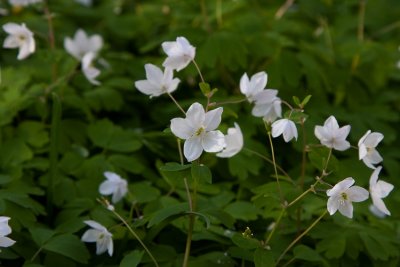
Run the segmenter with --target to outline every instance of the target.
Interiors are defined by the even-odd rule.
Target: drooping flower
[[[13,6],[27,6],[31,4],[36,4],[34,3],[42,2],[42,0],[8,0],[9,4]]]
[[[335,185],[332,189],[326,191],[328,198],[327,206],[328,212],[332,215],[338,210],[343,215],[349,218],[353,218],[353,207],[352,202],[361,202],[367,199],[369,194],[367,190],[361,187],[357,186],[351,186],[355,183],[354,178],[348,177]]]
[[[103,41],[101,36],[96,34],[89,37],[83,29],[78,29],[75,34],[73,39],[67,36],[64,40],[64,46],[68,53],[70,54],[78,60],[82,60],[85,55],[89,53],[94,53],[95,57],[103,45]]]
[[[350,143],[346,139],[350,131],[351,127],[349,124],[340,128],[334,116],[330,116],[324,123],[324,126],[316,126],[314,132],[316,137],[320,140],[321,144],[326,146],[326,147],[335,149],[341,151],[347,150],[350,146]]]
[[[278,135],[283,135],[285,142],[289,142],[290,140],[294,138],[297,140],[298,136],[297,128],[296,127],[294,122],[288,119],[281,119],[274,122],[271,127],[272,127],[272,135],[274,138],[280,136]]]
[[[95,67],[94,68],[93,61],[95,58],[95,54],[92,52],[90,52],[83,56],[82,61],[82,71],[84,75],[91,84],[96,85],[100,85],[100,82],[97,80],[96,79],[100,74],[100,70]]]
[[[186,67],[195,57],[195,52],[196,48],[191,45],[188,40],[184,37],[177,37],[176,42],[163,42],[162,47],[164,51],[168,56],[163,63],[163,66],[166,68],[177,69],[175,70],[179,71]]]
[[[165,93],[171,93],[176,90],[178,85],[180,81],[178,78],[173,79],[173,70],[169,68],[166,68],[163,73],[162,70],[156,66],[152,64],[146,64],[145,67],[147,80],[140,80],[135,82],[136,88],[141,92],[152,97],[156,97],[161,95]]]
[[[364,136],[360,138],[359,143],[358,141],[359,155],[359,159],[363,161],[366,165],[367,166],[372,169],[376,169],[375,168],[374,164],[378,164],[378,163],[382,162],[383,159],[377,150],[375,149],[377,145],[381,142],[384,137],[382,133],[376,132],[371,132],[369,129]]]
[[[24,23],[20,25],[13,23],[7,23],[3,25],[3,30],[9,34],[4,41],[3,46],[5,48],[19,48],[19,52],[17,58],[19,60],[25,59],[27,57],[35,51],[35,41],[33,37],[33,33],[28,29]]]
[[[243,136],[240,128],[238,124],[234,123],[235,128],[229,128],[228,131],[227,135],[225,135],[225,140],[226,146],[221,152],[216,154],[216,156],[223,158],[228,158],[233,156],[240,152],[243,146]]]
[[[382,168],[383,167],[379,166],[373,172],[370,178],[369,184],[370,184],[369,188],[373,204],[378,210],[387,215],[391,215],[390,211],[387,208],[385,204],[382,199],[383,198],[387,197],[389,193],[393,190],[394,186],[391,184],[382,180],[378,181],[379,176],[378,178],[380,172]]]
[[[128,191],[127,185],[128,185],[126,180],[121,178],[118,174],[111,172],[104,172],[104,176],[105,176],[107,180],[101,183],[99,189],[100,194],[105,195],[112,195],[112,202],[115,203],[122,199],[127,193]]]
[[[256,95],[262,92],[265,88],[268,80],[268,76],[266,72],[262,71],[264,72],[259,72],[255,74],[249,79],[247,72],[243,74],[240,80],[240,89],[241,93],[245,95],[248,101],[251,103],[257,100],[257,99]],[[265,93],[264,92],[265,96],[262,98],[266,99],[271,98],[274,93],[274,92],[270,91]],[[273,99],[270,100],[271,104]],[[271,97],[268,96],[271,94]],[[276,92],[275,94],[274,96],[276,96]]]
[[[9,222],[10,218],[5,216],[0,216],[0,247],[9,247],[16,243],[17,242],[13,240],[6,236],[10,234],[12,231],[11,227],[8,224],[8,220]]]
[[[81,239],[82,241],[87,242],[96,242],[96,254],[98,255],[104,253],[106,250],[111,257],[113,253],[113,245],[112,234],[102,225],[95,221],[91,220],[87,220],[83,222],[93,228],[86,231],[83,235]]]
[[[204,150],[207,152],[220,152],[226,145],[224,135],[219,130],[215,130],[219,125],[221,121],[221,116],[223,111],[222,107],[206,112],[201,104],[197,103],[193,103],[189,108],[186,114],[186,118],[175,118],[171,120],[171,131],[177,137],[185,140],[184,147],[184,155],[189,162],[193,161],[199,158]]]
[[[282,117],[281,99],[278,97],[277,96],[269,107],[266,104],[265,109],[267,112],[264,113],[266,114],[263,114],[263,120],[268,123],[272,123],[273,122],[278,118]],[[254,108],[258,107],[257,106],[257,103],[256,105]]]

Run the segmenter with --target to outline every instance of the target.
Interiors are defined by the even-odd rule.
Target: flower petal
[[[95,221],[91,220],[85,220],[84,223],[95,229],[102,231],[107,231],[107,229],[102,225]]]
[[[394,186],[391,184],[387,182],[380,180],[380,182],[379,180],[373,190],[374,194],[381,198],[383,198],[387,197],[389,193],[393,190]]]
[[[327,202],[327,209],[330,215],[332,215],[338,210],[340,203],[338,197],[339,196],[330,196]]]
[[[188,139],[195,133],[196,129],[193,128],[187,119],[179,118],[175,118],[171,120],[171,125],[170,127],[173,134],[179,138],[184,139]]]
[[[365,189],[359,186],[353,186],[346,190],[346,192],[350,201],[355,202],[361,202],[366,200],[369,196],[369,192]]]
[[[96,242],[101,231],[93,229],[90,229],[86,231],[81,238],[82,241],[87,242]]]
[[[223,110],[222,106],[221,108],[220,106],[219,108],[209,111],[205,114],[204,126],[207,131],[212,131],[216,129],[219,125],[221,122],[221,118]]]
[[[376,168],[373,172],[370,177],[369,183],[370,187],[370,191],[371,189],[371,188],[375,187],[376,184],[379,176],[379,174],[382,168],[382,166],[380,166]]]
[[[199,158],[201,155],[203,151],[203,149],[201,139],[200,137],[196,136],[197,137],[193,137],[186,140],[184,144],[184,155],[186,159],[190,162],[195,160]]]
[[[197,103],[193,103],[189,108],[186,114],[187,123],[194,129],[196,130],[201,127],[202,127],[205,119],[205,113],[204,109],[202,105],[196,102]]]
[[[202,146],[206,152],[218,152],[222,150],[225,146],[226,145],[224,135],[219,131],[209,131],[211,132],[207,132],[202,139]]]
[[[391,215],[390,211],[387,208],[383,200],[380,198],[373,195],[372,196],[372,200],[373,204],[378,210],[387,215]]]
[[[17,242],[9,238],[4,236],[0,236],[0,247],[9,247],[15,244]]]
[[[351,201],[346,200],[348,201],[344,201],[344,203],[339,205],[339,207],[338,209],[341,214],[351,219],[353,216],[353,206],[351,202]]]
[[[162,80],[163,80],[164,74],[161,69],[156,66],[152,64],[145,64],[146,77],[147,79],[155,82],[161,84]]]
[[[368,147],[375,147],[383,140],[384,136],[384,135],[378,132],[374,132],[370,134],[365,138],[364,144]]]
[[[326,191],[327,195],[328,196],[332,196],[340,194],[343,191],[347,189],[354,184],[355,181],[354,180],[352,177],[349,177],[345,179],[336,184],[332,189]]]

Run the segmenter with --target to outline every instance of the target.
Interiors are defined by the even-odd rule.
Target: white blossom
[[[361,187],[357,186],[351,186],[355,183],[354,178],[348,177],[335,185],[332,189],[326,191],[327,195],[329,198],[327,202],[327,206],[328,212],[332,215],[338,210],[343,215],[349,218],[353,218],[353,207],[352,202],[361,202],[367,199],[369,194],[367,190]]]
[[[177,37],[176,41],[172,42],[163,42],[162,47],[164,51],[168,56],[163,63],[163,66],[167,68],[175,69],[179,71],[186,67],[195,57],[195,52],[196,48],[191,45],[188,40],[184,37]]]
[[[10,218],[5,216],[0,216],[0,247],[9,247],[16,243],[17,242],[13,240],[6,236],[12,232],[12,231],[11,227],[8,224],[8,220],[9,222]]]
[[[288,119],[281,119],[274,122],[271,127],[272,127],[272,135],[274,138],[280,136],[278,135],[283,135],[285,142],[289,142],[290,140],[294,138],[297,140],[298,136],[297,128],[296,127],[294,122]]]
[[[227,135],[225,135],[225,140],[226,146],[221,152],[216,154],[216,156],[223,158],[228,158],[233,156],[240,152],[243,146],[243,136],[240,128],[238,124],[234,123],[235,128],[229,128],[228,131]]]
[[[83,235],[81,239],[82,241],[87,242],[96,242],[96,254],[98,255],[104,253],[106,250],[111,257],[113,253],[113,245],[112,234],[102,225],[95,221],[91,220],[87,220],[83,222],[93,228],[86,231]]]
[[[259,72],[255,74],[249,79],[247,72],[243,74],[240,80],[240,89],[241,93],[245,95],[247,99],[250,103],[254,102],[257,98],[256,99],[256,95],[262,92],[265,88],[268,80],[268,76],[266,72],[262,71],[264,72]],[[264,98],[268,98],[267,94]]]
[[[346,140],[351,128],[349,124],[340,128],[334,116],[331,116],[325,121],[324,126],[316,126],[314,132],[316,137],[320,140],[321,144],[329,148],[332,148],[341,151],[347,150],[350,146],[350,143]]]
[[[20,25],[11,22],[3,25],[3,30],[9,34],[4,41],[3,46],[5,48],[19,48],[19,52],[17,58],[19,60],[25,59],[27,57],[31,54],[35,52],[35,41],[33,37],[33,33],[28,29],[24,23]]]
[[[373,172],[370,178],[369,184],[370,184],[369,188],[373,204],[378,210],[386,215],[391,215],[390,211],[387,208],[385,204],[382,199],[383,198],[387,197],[389,193],[393,190],[394,186],[391,184],[382,180],[378,181],[378,177],[380,172],[382,168],[383,167],[379,166]]]
[[[127,185],[128,185],[126,180],[121,178],[118,174],[111,172],[104,172],[104,176],[106,177],[106,181],[102,182],[100,185],[99,190],[100,194],[105,195],[112,195],[112,202],[115,203],[119,201],[127,194],[128,190]]]
[[[184,157],[190,162],[199,158],[203,151],[210,152],[220,152],[226,145],[224,135],[219,130],[215,130],[219,125],[221,121],[221,115],[223,111],[222,107],[206,112],[201,104],[197,103],[193,103],[189,108],[186,114],[186,118],[175,118],[171,120],[171,131],[177,137],[185,140],[184,147]]]
[[[95,67],[93,63],[94,58],[95,60],[95,54],[92,52],[88,52],[82,59],[82,71],[84,75],[91,84],[96,85],[100,85],[100,82],[97,80],[96,79],[100,74],[100,70]]]
[[[64,46],[68,53],[70,54],[78,60],[82,60],[84,56],[88,54],[88,53],[92,53],[96,56],[99,51],[103,45],[103,40],[101,36],[97,34],[93,35],[89,37],[84,30],[78,29],[75,34],[73,39],[67,36],[64,40]]]
[[[27,6],[31,4],[36,4],[34,3],[42,2],[42,0],[8,0],[9,4],[13,6]]]
[[[178,78],[173,79],[173,69],[167,68],[163,71],[155,65],[151,64],[145,64],[146,76],[147,80],[140,80],[135,82],[136,88],[141,92],[152,97],[156,97],[161,95],[165,93],[171,93],[176,90],[180,81]]]
[[[376,169],[374,165],[379,163],[383,161],[383,159],[377,150],[375,149],[377,145],[381,142],[384,137],[382,133],[376,132],[371,132],[369,129],[366,134],[362,137],[360,139],[358,143],[359,153],[359,159],[363,161],[366,165],[367,166],[372,169]]]

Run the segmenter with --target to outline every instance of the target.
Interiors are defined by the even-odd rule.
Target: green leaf
[[[100,87],[85,93],[85,99],[90,107],[97,111],[104,109],[108,111],[116,111],[120,110],[124,102],[122,97],[120,93],[117,91],[113,89],[105,87]]]
[[[42,123],[37,122],[33,121],[23,121],[18,127],[18,133],[21,137],[26,143],[35,147],[41,147],[47,143],[49,142],[49,136],[47,132],[45,130],[45,125]]]
[[[110,121],[105,119],[97,122],[88,126],[88,133],[89,137],[94,144],[98,146],[103,148],[108,149],[119,152],[132,152],[138,150],[142,145],[136,134],[131,131],[124,130],[120,127],[116,126]]]
[[[328,158],[329,152],[329,148],[325,147],[312,147],[308,154],[309,159],[313,166],[322,171],[324,168],[326,164]],[[328,165],[328,171],[333,171],[337,170],[338,162],[334,155],[331,155]]]
[[[172,172],[179,171],[187,169],[191,167],[191,164],[184,165],[174,162],[169,162],[159,168],[161,171],[165,171]]]
[[[143,257],[144,251],[134,250],[125,256],[122,260],[119,266],[120,267],[137,267]]]
[[[309,261],[317,262],[325,260],[319,255],[319,253],[307,246],[303,245],[299,245],[295,247],[293,251],[296,259],[299,259]]]
[[[33,158],[33,154],[31,150],[20,138],[12,138],[3,143],[1,147],[0,160],[0,167],[13,166],[18,165],[24,162]]]
[[[209,84],[204,82],[200,82],[199,85],[200,89],[203,94],[203,95],[207,97],[208,95],[211,91],[210,85]]]
[[[257,208],[252,203],[243,201],[238,201],[228,205],[225,209],[225,211],[233,217],[237,219],[240,219],[248,221],[249,220],[256,220],[257,218],[258,213],[259,213]]]
[[[138,203],[146,203],[157,199],[160,195],[160,191],[156,188],[152,186],[149,182],[142,182],[140,183],[134,183],[130,188],[130,192],[131,192]]]
[[[45,244],[44,243],[43,249],[63,255],[81,263],[87,263],[90,255],[86,247],[83,243],[77,236],[69,234],[63,234],[54,237]]]
[[[326,257],[330,259],[336,259],[340,258],[344,254],[346,246],[346,241],[345,236],[341,235],[338,235],[334,236],[330,236],[329,238],[325,239],[324,239],[317,244],[317,251],[320,252],[325,252]]]
[[[260,243],[257,239],[251,238],[246,238],[244,237],[240,234],[234,234],[232,237],[232,242],[238,246],[239,247],[245,249],[253,249],[258,248],[262,245]]]
[[[29,229],[33,239],[38,246],[40,247],[44,245],[48,240],[54,236],[55,232],[55,231],[49,229],[41,228],[32,228],[34,229]]]
[[[308,95],[302,100],[304,101],[302,101],[300,106],[303,108],[304,108],[309,101],[311,99],[312,95]]]
[[[255,267],[260,267],[275,266],[275,262],[272,253],[272,251],[261,248],[257,248],[254,253],[254,261]]]
[[[205,182],[211,184],[212,182],[212,175],[210,169],[206,166],[202,164],[192,163],[191,173],[193,179],[198,181],[199,183],[203,183]]]
[[[285,112],[284,117],[289,119],[295,122],[296,123],[300,124],[300,123],[305,121],[308,117],[308,115],[298,110],[293,110]]]
[[[148,224],[148,228],[149,228],[161,222],[171,216],[184,213],[189,210],[189,206],[188,203],[180,203],[175,205],[166,207],[161,209],[154,213]]]
[[[300,107],[301,105],[299,98],[296,96],[294,96],[292,97],[295,104]]]
[[[137,174],[141,174],[145,168],[143,164],[140,159],[140,158],[130,155],[131,156],[119,155],[116,154],[111,156],[108,159],[113,165],[131,173]]]

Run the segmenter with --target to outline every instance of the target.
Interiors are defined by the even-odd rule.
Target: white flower
[[[294,138],[297,140],[298,136],[297,128],[296,127],[294,122],[288,119],[282,119],[275,121],[272,125],[272,135],[274,138],[280,136],[278,135],[283,135],[285,142],[289,142],[290,140]]]
[[[372,214],[379,218],[383,218],[387,216],[387,215],[378,209],[375,205],[371,204],[370,206],[369,204],[369,209]]]
[[[12,231],[11,227],[8,224],[8,220],[9,222],[10,218],[5,216],[0,216],[0,247],[9,247],[13,245],[13,244],[17,242],[5,236],[8,235],[12,232]]]
[[[275,120],[277,117],[281,117],[281,111],[282,113],[281,104],[281,100],[277,95],[278,91],[276,90],[271,89],[267,89],[255,95],[255,105],[252,110],[252,115],[258,117],[264,117],[271,121]]]
[[[219,125],[221,121],[221,115],[223,111],[222,107],[206,112],[201,104],[197,103],[193,103],[189,108],[186,114],[186,118],[175,118],[171,120],[171,130],[174,135],[185,140],[184,147],[184,155],[189,162],[193,161],[199,158],[204,150],[207,152],[220,152],[225,146],[225,138],[221,131],[215,130]]]
[[[321,144],[325,145],[326,147],[335,149],[341,151],[343,151],[350,148],[350,143],[344,139],[346,139],[351,129],[350,125],[347,125],[340,128],[334,116],[331,116],[325,121],[324,126],[316,126],[314,132],[316,137],[320,140]]]
[[[28,6],[28,5],[37,3],[43,1],[41,0],[8,0],[9,4],[13,6]]]
[[[103,45],[103,41],[101,36],[96,34],[89,37],[83,29],[78,29],[75,34],[73,39],[67,36],[64,40],[64,46],[68,53],[70,54],[78,60],[82,60],[83,57],[90,52],[96,55]]]
[[[28,29],[24,23],[20,25],[13,23],[6,23],[3,27],[4,31],[9,34],[4,41],[3,46],[5,48],[19,48],[19,52],[17,58],[19,60],[25,59],[27,57],[35,51],[35,41],[33,37],[33,33]]]
[[[219,153],[215,155],[222,158],[226,158],[231,157],[235,155],[242,149],[243,145],[243,136],[240,128],[238,124],[234,123],[235,127],[234,128],[230,128],[228,129],[228,133],[225,137],[226,147]]]
[[[266,111],[266,113],[264,110],[263,119],[263,120],[269,123],[271,123],[282,116],[281,99],[278,97],[277,96],[269,107],[267,106],[264,107]],[[257,107],[257,103],[256,105],[254,108],[256,108]],[[253,108],[253,110],[254,113],[254,109]]]
[[[387,215],[391,215],[390,211],[387,208],[385,204],[381,198],[385,198],[393,189],[395,187],[391,184],[384,181],[378,181],[378,177],[380,172],[382,168],[383,167],[379,166],[373,172],[370,178],[369,182],[370,186],[369,188],[373,204],[378,210]]]
[[[86,231],[83,235],[81,239],[82,241],[87,242],[96,242],[96,254],[98,255],[104,253],[106,250],[111,257],[113,253],[113,245],[112,234],[102,225],[95,221],[91,220],[87,220],[83,222],[93,228]]]
[[[175,69],[179,71],[186,67],[195,57],[195,52],[196,48],[191,45],[185,37],[177,37],[176,42],[163,42],[162,47],[164,51],[168,56],[164,62],[163,61],[163,66],[167,68]]]
[[[90,52],[85,55],[84,56],[82,60],[82,69],[83,73],[89,82],[94,85],[100,85],[100,82],[96,80],[96,77],[100,75],[100,70],[94,67],[93,63],[94,57],[95,59],[95,54],[91,52]]]
[[[367,190],[361,187],[357,186],[351,186],[355,183],[354,178],[348,177],[335,185],[332,189],[325,191],[329,197],[327,205],[328,212],[332,215],[338,210],[343,215],[349,218],[353,218],[353,207],[352,202],[361,202],[367,199],[369,194]]]
[[[375,149],[377,145],[381,142],[384,137],[382,133],[376,132],[371,132],[369,129],[364,136],[360,139],[358,143],[359,153],[359,159],[363,161],[366,165],[367,166],[372,169],[376,168],[372,165],[382,162],[383,159],[377,150]]]
[[[104,176],[108,179],[102,183],[101,184],[99,188],[99,190],[100,194],[105,195],[112,195],[112,202],[115,203],[122,199],[127,193],[128,191],[127,185],[127,181],[126,180],[121,178],[118,174],[111,172],[104,172]]]
[[[249,79],[247,72],[243,74],[240,80],[240,90],[242,94],[244,94],[250,103],[255,101],[257,99],[256,95],[262,92],[265,88],[267,83],[268,77],[267,73],[265,72],[259,72],[255,74]],[[267,95],[263,97],[268,99],[268,95]],[[268,92],[270,93],[266,93],[266,94],[272,93],[274,92]],[[272,104],[272,99],[271,102]]]
[[[178,85],[180,81],[178,78],[173,79],[173,70],[169,68],[166,68],[163,73],[161,69],[156,66],[152,64],[146,64],[145,67],[147,80],[143,80],[137,81],[135,83],[136,88],[141,92],[152,97],[156,97],[168,92],[171,93],[176,90]]]

